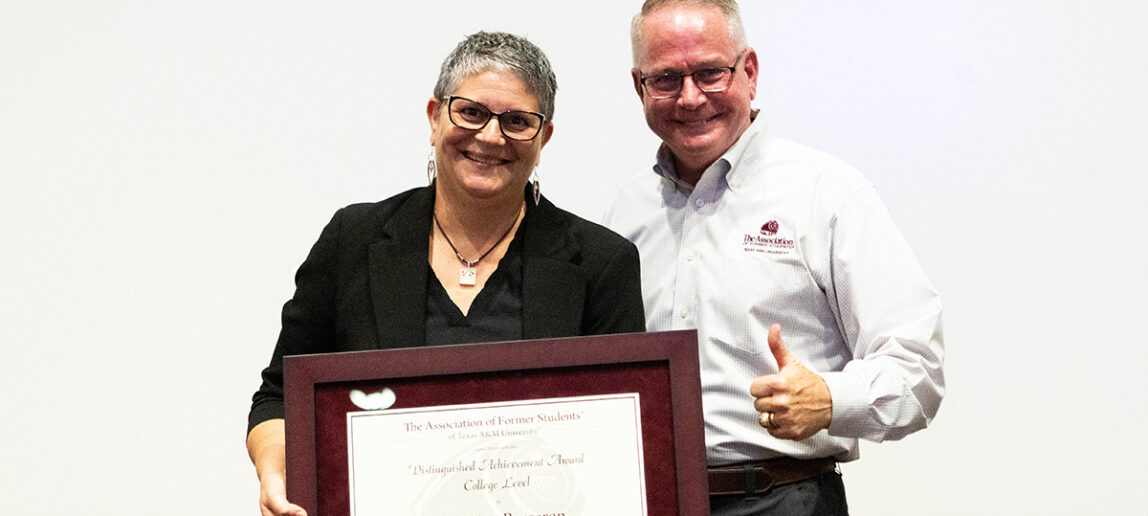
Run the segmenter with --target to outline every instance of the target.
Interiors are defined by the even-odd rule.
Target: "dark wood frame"
[[[504,399],[534,399],[538,396],[506,397],[506,386],[535,390],[561,384],[559,396],[632,392],[635,384],[647,392],[641,396],[646,484],[667,487],[654,494],[647,488],[649,516],[677,514],[683,516],[708,515],[708,493],[696,331],[677,331],[414,348],[285,357],[287,497],[314,516],[335,516],[320,513],[320,448],[325,446],[316,428],[345,425],[345,419],[333,421],[346,412],[342,408],[324,409],[325,390],[339,392],[388,381],[406,382],[406,389],[431,391],[460,378],[468,385],[498,384]],[[457,405],[458,399],[436,399],[413,406]],[[331,460],[345,464],[348,458],[335,456]]]

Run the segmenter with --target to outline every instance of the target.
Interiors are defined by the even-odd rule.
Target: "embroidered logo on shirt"
[[[778,220],[770,220],[761,226],[758,234],[745,233],[742,242],[743,251],[750,253],[757,253],[780,254],[785,255],[789,254],[794,250],[795,246],[794,240],[776,236],[779,232],[781,228]]]

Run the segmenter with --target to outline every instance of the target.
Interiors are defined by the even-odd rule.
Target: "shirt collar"
[[[703,181],[708,175],[724,179],[729,188],[734,189],[744,181],[745,177],[760,159],[760,146],[750,144],[764,137],[768,132],[765,122],[758,115],[759,110],[753,110],[751,124],[728,150],[703,172]],[[654,172],[673,183],[679,191],[691,192],[694,187],[677,176],[672,153],[663,142],[656,153],[656,163],[653,168]]]

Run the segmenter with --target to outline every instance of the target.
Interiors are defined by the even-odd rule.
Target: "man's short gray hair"
[[[661,8],[671,6],[688,6],[711,7],[717,8],[726,18],[729,34],[740,50],[749,46],[740,15],[739,6],[735,0],[646,0],[639,13],[634,16],[631,25],[632,51],[634,67],[638,67],[641,49],[642,23],[646,16]]]
[[[477,73],[488,71],[509,72],[523,82],[527,90],[536,98],[540,110],[549,122],[553,117],[557,81],[548,59],[538,47],[523,37],[501,32],[478,32],[465,38],[444,60],[434,91],[435,98],[445,99],[451,95],[465,79]]]

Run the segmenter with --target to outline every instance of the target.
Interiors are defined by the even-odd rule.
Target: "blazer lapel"
[[[587,279],[579,266],[581,247],[570,234],[563,213],[543,197],[538,206],[533,206],[533,199],[526,199],[528,209],[523,246],[523,300],[522,317],[523,337],[529,339],[579,335],[582,323],[582,310],[584,305]]]
[[[425,345],[426,280],[429,268],[427,261],[431,213],[433,206],[433,189],[424,188],[411,195],[384,224],[380,240],[370,246],[369,257],[371,294],[380,348],[412,347]]]

